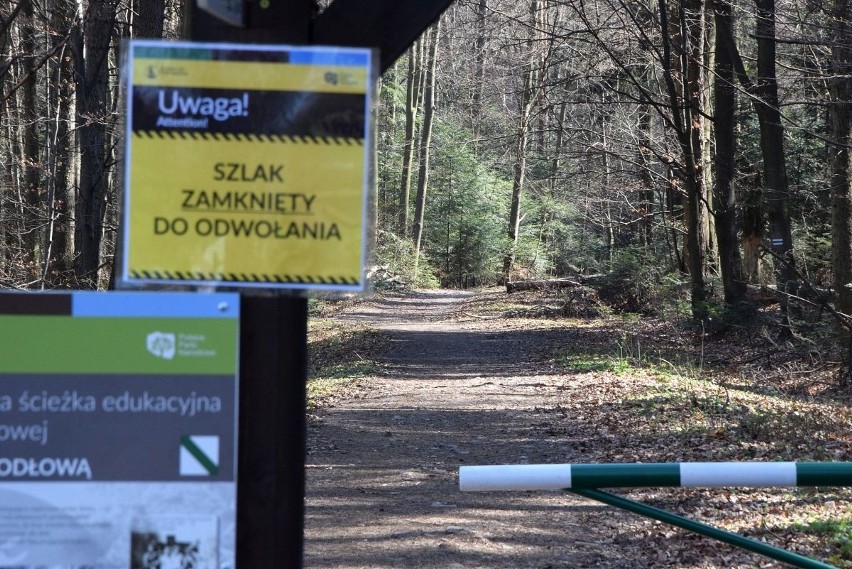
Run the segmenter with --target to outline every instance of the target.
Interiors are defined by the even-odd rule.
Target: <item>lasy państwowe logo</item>
[[[147,350],[153,355],[159,358],[170,360],[174,358],[176,351],[176,338],[174,333],[169,333],[156,331],[147,335],[146,344]]]

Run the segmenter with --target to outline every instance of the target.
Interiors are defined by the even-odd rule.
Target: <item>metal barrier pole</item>
[[[852,462],[819,462],[807,463],[785,462],[685,462],[679,463],[547,464],[464,466],[459,469],[459,486],[462,491],[551,490],[574,488],[673,487],[784,487],[807,486],[852,486]]]
[[[570,489],[566,491],[650,518],[694,532],[753,552],[774,559],[805,569],[836,569],[836,567],[813,559],[726,531],[650,506],[621,497],[610,493],[595,489]]]
[[[824,569],[834,567],[825,563],[633,501],[599,490],[603,487],[702,487],[706,488],[735,486],[750,487],[852,486],[852,462],[686,462],[680,463],[553,464],[464,466],[459,469],[459,486],[461,491],[495,491],[564,490],[682,528],[798,567]]]

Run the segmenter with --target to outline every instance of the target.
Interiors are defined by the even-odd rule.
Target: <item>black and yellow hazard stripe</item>
[[[134,136],[144,139],[181,140],[240,142],[275,143],[300,144],[309,144],[335,146],[364,146],[364,139],[341,137],[301,135],[303,136],[232,133],[186,131],[142,130],[133,132]]]
[[[238,273],[223,273],[192,271],[138,270],[130,270],[129,274],[130,278],[136,280],[161,281],[208,281],[244,283],[304,284],[348,286],[357,286],[361,284],[360,278],[351,276],[270,274]]]

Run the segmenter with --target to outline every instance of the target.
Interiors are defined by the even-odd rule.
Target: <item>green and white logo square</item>
[[[181,436],[179,458],[179,476],[213,476],[219,473],[219,436],[194,435]]]

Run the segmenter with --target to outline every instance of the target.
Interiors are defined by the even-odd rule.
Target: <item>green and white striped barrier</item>
[[[649,463],[518,465],[466,466],[459,469],[459,485],[461,491],[494,491],[584,489],[626,487],[784,487],[807,486],[852,486],[852,462],[686,462],[682,463]]]

